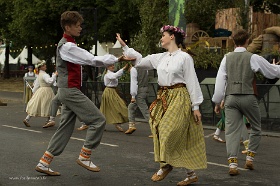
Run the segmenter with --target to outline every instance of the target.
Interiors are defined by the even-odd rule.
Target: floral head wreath
[[[170,25],[167,25],[163,26],[160,30],[161,34],[162,33],[166,31],[169,31],[174,33],[178,33],[181,34],[184,39],[185,39],[185,35],[186,37],[185,33],[181,28]]]
[[[37,66],[37,68],[39,68],[46,64],[45,60],[41,60],[43,61],[38,61]]]

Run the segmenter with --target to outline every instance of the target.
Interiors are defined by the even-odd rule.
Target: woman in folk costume
[[[25,79],[26,78],[36,78],[36,74],[34,73],[33,66],[28,66],[28,71],[29,72],[25,73],[24,77],[24,81],[26,81],[25,84],[26,84],[25,89],[24,103],[27,104],[31,98],[32,96],[32,88],[34,81],[35,80]]]
[[[186,169],[187,177],[182,181],[177,183],[177,185],[188,185],[194,182],[197,182],[198,178],[193,169],[205,169],[207,165],[204,135],[199,107],[203,100],[203,96],[201,90],[195,71],[192,57],[187,53],[180,50],[179,45],[185,48],[184,42],[185,35],[184,31],[177,27],[167,25],[161,28],[162,35],[161,42],[162,47],[168,50],[167,52],[149,55],[144,57],[133,49],[126,46],[123,47],[124,55],[131,58],[136,58],[136,62],[135,67],[149,70],[152,69],[157,69],[159,89],[157,99],[150,105],[150,124],[153,136],[155,161],[160,163],[160,169],[151,177],[152,181],[159,181],[165,178],[170,171],[175,167],[182,167]],[[121,41],[119,34],[117,34],[117,39]]]
[[[39,71],[39,74],[35,82],[33,90],[32,90],[34,94],[28,103],[26,108],[27,116],[23,121],[26,127],[30,127],[29,121],[31,117],[49,117],[50,115],[50,106],[51,102],[54,97],[54,95],[53,91],[51,87],[54,82],[55,82],[57,74],[57,71],[51,78],[45,71],[47,68],[44,60],[43,62],[39,62],[37,66]]]
[[[107,72],[104,77],[104,83],[106,87],[102,95],[102,99],[100,109],[106,119],[106,123],[109,124],[114,124],[117,129],[121,132],[122,132],[124,131],[120,124],[128,122],[128,110],[126,104],[122,98],[119,95],[116,89],[118,85],[118,80],[123,74],[125,70],[129,67],[127,63],[122,69],[121,69],[114,73],[114,68],[115,68],[114,64],[113,64],[106,67],[107,68]]]

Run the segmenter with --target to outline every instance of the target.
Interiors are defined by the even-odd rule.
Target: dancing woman
[[[34,94],[27,104],[26,111],[28,115],[27,116],[23,121],[26,127],[30,127],[29,121],[31,117],[49,117],[50,115],[50,107],[51,101],[54,97],[54,95],[53,91],[51,87],[54,82],[55,82],[57,74],[57,72],[51,77],[45,72],[47,68],[45,62],[43,61],[39,62],[37,66],[39,71],[39,74],[36,81],[35,80],[34,86],[32,92],[34,92]]]
[[[187,53],[182,51],[179,47],[180,45],[185,48],[184,42],[185,35],[184,31],[177,27],[166,25],[161,28],[162,37],[161,42],[162,47],[166,49],[167,52],[149,55],[144,57],[133,49],[125,45],[123,48],[125,57],[136,58],[136,62],[135,67],[149,70],[156,69],[158,76],[158,83],[160,88],[158,92],[157,99],[151,104],[150,108],[151,116],[149,121],[153,136],[155,161],[160,163],[160,169],[150,178],[154,181],[159,181],[165,178],[170,171],[175,167],[185,167],[188,177],[176,185],[187,185],[197,181],[198,179],[193,169],[205,169],[207,166],[205,144],[203,132],[203,128],[201,122],[201,114],[199,110],[199,105],[203,102],[203,97],[195,71],[192,57]],[[122,40],[117,33],[117,39],[121,42]]]
[[[114,72],[114,68],[115,68],[114,64],[106,66],[107,72],[104,77],[104,83],[106,87],[102,95],[102,99],[100,109],[106,119],[106,123],[109,124],[114,124],[116,128],[117,129],[121,132],[122,132],[124,131],[120,124],[128,122],[128,110],[126,104],[122,98],[119,95],[116,89],[118,85],[118,79],[123,75],[124,71],[128,68],[128,64],[127,64],[121,69],[116,72]]]

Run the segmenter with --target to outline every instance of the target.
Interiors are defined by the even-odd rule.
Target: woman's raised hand
[[[120,33],[116,33],[116,38],[120,43],[122,47],[126,46],[126,44],[122,39],[120,35]]]

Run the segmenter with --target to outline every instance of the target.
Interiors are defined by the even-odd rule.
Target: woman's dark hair
[[[175,38],[175,42],[177,46],[183,49],[187,49],[186,48],[184,41],[184,38],[181,33],[171,31],[167,30],[166,32],[168,32],[171,36],[173,34]]]

